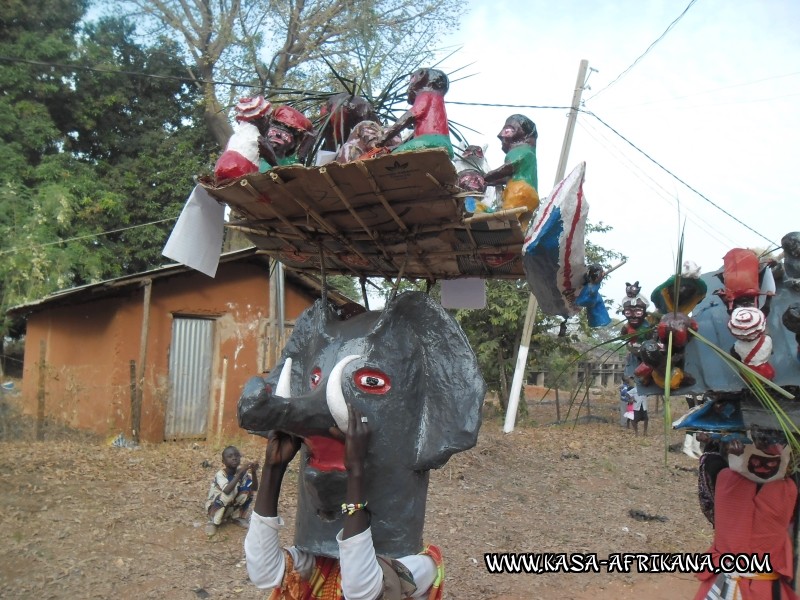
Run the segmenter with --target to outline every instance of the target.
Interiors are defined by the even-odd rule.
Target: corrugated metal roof
[[[11,316],[25,316],[52,306],[74,304],[90,299],[115,295],[128,288],[140,286],[144,281],[168,277],[194,271],[190,267],[180,264],[171,264],[151,270],[95,283],[78,286],[59,291],[40,299],[12,307],[6,313]],[[220,258],[220,264],[239,261],[257,261],[263,263],[266,271],[270,258],[254,247],[222,254]],[[286,276],[296,285],[312,293],[321,293],[321,281],[305,273],[300,273],[287,269]],[[351,301],[345,297],[329,289],[328,296],[331,301],[339,306]]]

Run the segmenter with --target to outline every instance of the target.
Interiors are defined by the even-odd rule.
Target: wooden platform
[[[434,280],[467,277],[514,279],[523,278],[521,251],[524,236],[517,218],[512,215],[479,222],[465,222],[463,207],[464,192],[457,187],[455,168],[444,151],[431,150],[387,156],[344,164],[332,163],[322,167],[279,167],[265,173],[251,175],[218,185],[201,183],[212,196],[232,209],[230,226],[243,231],[257,247],[293,269],[320,272],[322,255],[326,274],[395,278],[400,277]]]

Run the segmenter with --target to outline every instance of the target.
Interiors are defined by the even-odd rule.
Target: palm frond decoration
[[[800,453],[800,430],[769,391],[768,388],[776,394],[791,400],[795,398],[793,394],[761,375],[697,332],[691,331],[693,336],[713,350],[727,366],[733,370],[742,381],[746,387],[765,409],[773,414],[793,450]]]
[[[664,455],[664,462],[666,467],[668,462],[669,434],[671,427],[672,420],[671,415],[671,381],[673,346],[673,336],[671,330],[668,335],[666,361],[666,368],[664,380],[664,432],[665,436]],[[681,278],[683,263],[683,255],[685,239],[685,222],[680,233],[675,265],[675,277],[673,291],[673,313],[677,312],[680,301],[681,282]]]
[[[666,358],[667,366],[667,376],[665,377],[664,398],[664,432],[665,436],[664,455],[664,461],[665,467],[668,463],[669,435],[672,421],[671,414],[671,378],[669,375],[672,369],[673,336],[671,330],[668,335],[667,354]]]

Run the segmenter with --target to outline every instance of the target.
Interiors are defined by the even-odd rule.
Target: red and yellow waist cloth
[[[344,600],[342,591],[340,563],[338,559],[327,557],[316,557],[313,571],[309,580],[304,580],[294,568],[293,562],[290,554],[285,551],[286,569],[282,585],[274,589],[267,600]],[[408,598],[415,588],[408,572],[398,561],[379,556],[378,560],[384,574],[385,586],[384,600]],[[441,552],[437,546],[427,545],[420,554],[431,557],[436,566],[436,577],[426,600],[442,600],[443,592],[444,569]]]

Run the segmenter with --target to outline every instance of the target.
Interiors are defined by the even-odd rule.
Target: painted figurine
[[[320,110],[320,116],[325,119],[325,124],[320,134],[323,140],[322,150],[336,151],[349,139],[354,128],[363,121],[380,122],[376,111],[370,102],[364,98],[345,92],[330,96]]]
[[[781,239],[781,245],[783,249],[783,258],[784,284],[795,292],[800,292],[800,232],[790,232]]]
[[[651,299],[662,315],[656,329],[656,339],[644,342],[639,350],[642,363],[635,371],[636,376],[646,385],[654,382],[658,387],[665,388],[668,377],[671,389],[694,384],[695,379],[685,369],[685,349],[691,338],[689,330],[698,331],[697,321],[688,315],[705,296],[707,289],[706,283],[700,279],[700,268],[691,261],[684,261],[680,276],[673,275],[652,292]],[[667,356],[670,337],[672,341],[671,367],[667,374]],[[676,283],[678,287],[676,297]]]
[[[310,120],[299,111],[291,107],[283,105],[272,110],[271,120],[266,134],[259,137],[258,142],[261,159],[259,172],[267,172],[271,167],[296,164],[300,162],[298,151],[302,142],[313,134],[313,126]]]
[[[763,312],[757,308],[744,306],[734,309],[728,323],[728,328],[736,340],[730,353],[744,364],[768,379],[773,380],[775,373],[774,369],[768,361],[772,353],[773,346],[771,337],[766,334],[766,318]]]
[[[242,97],[235,108],[236,129],[227,144],[215,165],[214,172],[217,181],[239,177],[259,171],[260,154],[259,149],[259,138],[267,134],[270,122],[271,104],[261,96],[255,97]]]
[[[795,334],[795,340],[797,344],[795,357],[800,361],[800,303],[794,303],[787,307],[782,316],[782,323],[788,330]]]
[[[626,302],[632,300],[636,298],[640,298],[644,304],[646,308],[650,303],[648,299],[641,293],[641,287],[638,280],[633,283],[626,282],[626,289],[625,287],[626,294],[625,298],[619,303],[624,306]]]
[[[742,394],[707,393],[703,402],[672,423],[674,428],[694,432],[707,443],[699,462],[698,493],[702,512],[714,528],[714,538],[709,551],[714,567],[718,566],[722,554],[743,554],[769,557],[771,572],[733,572],[724,574],[707,571],[696,574],[701,583],[694,600],[717,600],[738,598],[754,600],[798,600],[790,585],[794,574],[793,547],[789,533],[798,495],[796,480],[791,476],[791,447],[786,436],[777,426],[777,421],[766,421],[770,426],[759,426],[747,420],[741,404]]]
[[[632,297],[627,297],[623,300],[622,309],[622,314],[626,321],[622,326],[619,334],[625,338],[628,350],[631,354],[638,362],[641,345],[646,339],[645,334],[649,329],[649,324],[647,321],[647,309],[650,303],[643,297],[639,295]]]
[[[493,212],[494,196],[486,184],[484,176],[488,170],[488,164],[485,158],[485,147],[474,145],[467,145],[454,162],[457,174],[457,186],[468,192],[476,192],[475,196],[466,196],[464,204],[465,211],[470,213]]]
[[[378,155],[381,148],[377,145],[378,141],[382,139],[384,131],[382,126],[378,122],[366,120],[356,124],[350,133],[346,143],[342,145],[337,152],[335,157],[335,161],[341,163],[345,163],[360,159],[372,158]],[[394,146],[400,143],[399,137],[392,141]],[[387,147],[386,151],[388,154],[389,150]]]
[[[600,327],[605,326],[611,323],[611,319],[603,299],[599,292],[600,286],[605,274],[605,272],[601,265],[594,264],[589,266],[588,270],[584,276],[584,285],[575,300],[575,304],[586,309],[587,318],[589,327]]]
[[[506,209],[525,206],[528,210],[519,219],[526,226],[532,214],[539,206],[537,161],[536,156],[536,146],[538,135],[535,123],[523,115],[515,114],[508,117],[501,131],[497,136],[500,140],[505,157],[504,165],[487,173],[485,179],[487,185],[504,185],[502,208]]]
[[[715,567],[719,566],[720,557],[724,554],[743,554],[769,557],[770,573],[727,573],[701,572],[696,576],[702,581],[694,600],[705,600],[713,598],[748,598],[752,600],[797,600],[797,596],[790,586],[794,571],[792,543],[788,532],[794,515],[798,494],[797,483],[787,474],[790,461],[790,446],[780,431],[761,430],[742,441],[737,439],[723,445],[724,454],[706,455],[701,459],[700,481],[705,483],[701,491],[706,493],[714,528],[714,538],[709,550]]]
[[[391,139],[407,128],[414,126],[414,136],[394,149],[393,154],[423,149],[444,148],[452,159],[454,155],[444,101],[444,97],[450,87],[447,75],[438,69],[422,68],[412,74],[408,90],[408,102],[413,107],[402,115],[398,121],[388,129],[379,145],[384,146],[388,145]]]

